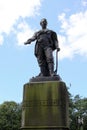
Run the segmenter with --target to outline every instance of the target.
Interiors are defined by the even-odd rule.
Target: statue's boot
[[[49,63],[48,65],[49,71],[51,77],[55,76],[54,69],[54,64],[53,63]]]
[[[49,71],[47,67],[45,66],[40,66],[41,75],[39,75],[43,77],[44,76],[49,76]]]

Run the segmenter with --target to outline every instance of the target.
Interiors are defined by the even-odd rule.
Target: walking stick
[[[58,49],[56,52],[56,66],[55,73],[57,76],[58,66]]]

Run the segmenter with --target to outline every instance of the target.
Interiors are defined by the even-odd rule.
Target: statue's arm
[[[37,36],[36,37],[36,32],[34,35],[25,42],[24,43],[25,45],[29,44],[34,41],[35,41]]]
[[[56,33],[57,32],[54,32],[55,36],[54,34],[55,39],[54,37],[55,42],[55,46],[58,52],[59,50],[60,52],[59,44],[58,37]]]
[[[57,38],[55,41],[55,44],[57,51],[60,51],[59,44],[59,42]]]

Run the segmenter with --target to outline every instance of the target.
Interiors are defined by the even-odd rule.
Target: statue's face
[[[47,24],[47,21],[44,19],[42,19],[40,23],[40,25],[43,27],[41,28],[46,28]]]

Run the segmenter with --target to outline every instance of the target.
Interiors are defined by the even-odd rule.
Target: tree
[[[70,124],[70,130],[76,130],[78,126],[78,122],[77,121],[79,120],[77,120],[79,116],[80,120],[81,122],[82,120],[84,130],[87,130],[87,98],[83,98],[83,99],[78,95],[77,95],[72,99],[73,98],[69,99],[71,101],[72,105],[72,107],[69,103],[69,108],[71,111],[70,113],[69,111],[71,121]]]
[[[18,104],[13,101],[10,102],[6,101],[8,102],[4,102],[4,103],[0,105],[0,130],[18,130],[20,128],[21,124],[21,104]]]

